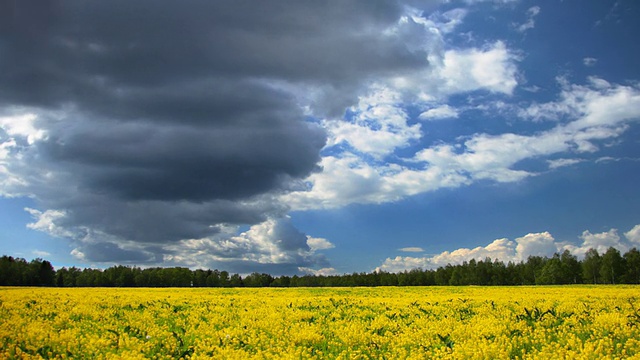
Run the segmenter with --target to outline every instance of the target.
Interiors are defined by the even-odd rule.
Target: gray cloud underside
[[[80,236],[85,236],[86,229],[96,230],[123,239],[133,240],[143,243],[169,243],[180,239],[201,238],[218,234],[218,224],[252,224],[262,222],[270,216],[275,217],[282,216],[285,212],[285,207],[267,198],[244,202],[220,200],[197,203],[184,201],[178,202],[148,201],[122,202],[101,197],[86,197],[79,201],[70,204],[63,200],[52,202],[57,205],[63,203],[68,210],[65,219],[56,224],[72,230]]]

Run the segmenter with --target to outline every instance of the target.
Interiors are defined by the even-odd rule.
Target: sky
[[[449,0],[363,1],[246,1],[90,0],[50,1],[1,1],[0,6],[0,254],[28,259],[43,258],[60,267],[154,266],[217,269],[243,274],[265,272],[273,275],[332,274],[429,268],[487,258],[516,262],[569,250],[580,258],[590,247],[602,252],[612,246],[623,252],[640,245],[640,47],[640,3],[633,0],[607,1]]]

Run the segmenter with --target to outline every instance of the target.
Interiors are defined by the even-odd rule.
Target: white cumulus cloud
[[[26,224],[29,229],[40,231],[56,237],[63,237],[72,238],[76,236],[74,232],[64,227],[59,225],[60,221],[64,220],[66,213],[60,210],[47,210],[43,212],[32,208],[25,208],[24,210],[28,212],[34,219],[36,221]]]
[[[537,121],[552,120],[558,122],[555,126],[540,132],[525,134],[512,133],[492,134],[478,133],[465,137],[460,137],[453,143],[438,143],[425,148],[417,148],[412,158],[404,158],[402,163],[390,156],[385,163],[368,160],[366,156],[348,150],[323,156],[321,163],[322,172],[312,174],[305,181],[306,188],[285,195],[281,198],[294,209],[335,208],[354,203],[379,203],[399,200],[405,197],[442,188],[462,186],[480,180],[491,180],[499,182],[514,182],[539,174],[515,167],[523,160],[557,156],[562,158],[548,161],[550,169],[577,163],[570,157],[577,153],[595,153],[599,151],[602,142],[616,139],[627,130],[630,122],[640,120],[640,88],[632,85],[619,85],[601,81],[597,78],[590,78],[587,85],[573,85],[559,78],[562,89],[559,100],[541,104],[534,104],[517,112],[520,117]],[[348,140],[362,150],[366,150],[366,145],[357,145],[358,142],[376,144],[377,138],[363,135],[357,140]],[[406,117],[400,116],[396,128],[401,129],[408,123]],[[380,153],[388,154],[397,145],[381,146]],[[402,135],[403,141],[395,143],[404,146],[416,138]],[[373,128],[384,129],[374,121],[367,121]],[[409,133],[417,136],[419,127]]]
[[[517,57],[511,53],[503,42],[498,41],[483,49],[474,48],[459,50],[450,50],[445,52],[443,60],[443,67],[437,70],[439,76],[444,82],[443,90],[450,94],[485,89],[492,92],[498,93],[511,94],[517,85],[516,75],[517,69],[514,63]]]
[[[419,124],[408,125],[408,116],[402,106],[401,94],[388,87],[377,85],[372,89],[369,95],[360,97],[358,104],[350,109],[354,113],[352,121],[336,120],[325,120],[324,125],[329,134],[328,148],[345,142],[359,152],[368,154],[377,158],[381,158],[392,153],[395,149],[407,146],[413,140],[419,139],[422,135]]]
[[[311,250],[312,251],[320,250],[324,250],[328,249],[335,248],[335,245],[326,239],[324,238],[315,238],[307,235],[307,244]]]
[[[580,235],[581,243],[575,244],[556,240],[549,232],[529,233],[512,241],[505,238],[495,240],[485,246],[480,246],[473,248],[462,248],[422,257],[408,256],[399,256],[385,259],[381,265],[377,267],[374,271],[397,272],[419,268],[426,269],[433,269],[450,264],[454,265],[473,260],[483,260],[487,258],[504,262],[520,262],[525,261],[531,256],[551,257],[554,253],[558,253],[567,250],[580,258],[590,249],[595,249],[601,254],[605,253],[609,247],[613,247],[624,253],[632,246],[640,242],[640,225],[636,225],[625,234],[630,243],[623,241],[618,234],[616,229],[594,234],[586,230]]]
[[[613,247],[622,252],[626,252],[629,248],[628,244],[622,240],[618,234],[618,229],[610,229],[608,232],[596,233],[594,234],[587,230],[584,231],[580,237],[582,243],[577,246],[569,244],[564,246],[564,248],[570,250],[575,255],[581,257],[590,249],[595,249],[601,254],[605,253],[609,247]]]
[[[625,237],[631,242],[635,244],[640,244],[640,224],[634,227],[630,230],[628,232],[624,233]]]
[[[39,117],[33,113],[22,113],[15,115],[0,117],[0,129],[4,130],[9,136],[24,138],[30,146],[37,141],[43,139],[46,135],[46,131],[38,127],[35,123]]]
[[[530,256],[550,256],[561,248],[556,242],[552,235],[548,232],[543,232],[541,233],[531,233],[516,239],[517,245],[515,249],[515,256],[513,260],[520,261],[525,261]]]
[[[429,120],[435,120],[451,118],[457,118],[459,114],[457,110],[449,105],[445,104],[438,107],[432,108],[421,113],[419,116],[420,119]]]

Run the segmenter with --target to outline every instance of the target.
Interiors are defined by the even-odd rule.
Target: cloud
[[[33,249],[32,254],[40,258],[43,258],[51,256],[51,253],[50,253],[46,251],[38,250],[34,250]]]
[[[551,257],[554,253],[558,253],[567,250],[581,259],[590,248],[596,249],[600,254],[605,253],[609,247],[613,247],[624,253],[630,248],[630,244],[621,240],[615,228],[606,232],[593,234],[586,229],[580,237],[582,241],[579,245],[556,240],[549,232],[530,233],[511,241],[505,238],[495,240],[485,246],[479,246],[473,249],[463,248],[422,257],[407,257],[397,256],[393,258],[388,258],[379,266],[374,271],[397,272],[419,268],[426,269],[433,269],[450,264],[454,265],[473,260],[484,260],[488,258],[505,262],[524,262],[531,256]],[[631,243],[638,242],[637,236],[640,231],[640,225],[637,225],[625,235]]]
[[[402,101],[400,93],[384,86],[371,88],[371,94],[360,98],[358,104],[351,108],[353,114],[352,121],[348,122],[341,120],[325,120],[324,127],[328,130],[329,136],[328,147],[334,146],[346,143],[356,151],[378,158],[382,158],[393,153],[395,149],[405,147],[412,141],[419,139],[422,135],[418,124],[409,125],[407,112],[401,107]]]
[[[485,89],[491,92],[498,93],[511,94],[517,85],[516,74],[516,67],[514,62],[517,58],[514,54],[510,53],[503,42],[498,41],[482,49],[475,48],[460,50],[452,50],[446,51],[442,60],[443,66],[439,70],[439,76],[444,82],[443,91],[450,94]]]
[[[48,210],[44,212],[35,209],[25,208],[24,210],[30,213],[35,220],[34,222],[27,224],[27,227],[31,229],[43,232],[56,237],[72,237],[74,234],[63,227],[58,225],[58,222],[66,216],[65,211],[53,210]]]
[[[350,108],[351,118],[346,121],[342,119],[326,119],[323,125],[328,131],[328,147],[344,144],[348,145],[356,152],[382,160],[400,148],[404,148],[422,137],[421,124],[411,124],[406,108],[409,103],[418,104],[431,104],[453,94],[483,90],[495,93],[511,94],[517,84],[516,77],[515,56],[508,51],[504,43],[497,42],[486,47],[444,51],[435,50],[429,54],[429,67],[423,67],[422,71],[414,71],[405,74],[400,73],[388,78],[382,78],[367,88],[365,94],[359,98],[358,104]],[[421,114],[423,119],[432,119],[450,117],[457,117],[457,111],[446,104],[442,104]],[[439,42],[439,38],[429,31],[438,25],[425,21],[420,24],[423,37],[432,38],[425,46],[428,48]]]
[[[287,205],[309,209],[308,199],[332,207],[358,202],[385,202],[445,186],[458,186],[468,180],[446,169],[413,169],[392,164],[382,167],[368,163],[394,157],[394,152],[416,143],[423,136],[421,124],[412,122],[404,105],[414,100],[430,104],[438,116],[453,115],[453,109],[435,103],[453,94],[474,91],[510,94],[516,85],[516,57],[500,41],[478,48],[444,50],[438,28],[453,28],[464,19],[465,10],[443,13],[440,20],[427,19],[412,9],[391,4],[375,8],[355,2],[343,5],[340,11],[295,2],[276,16],[265,19],[263,15],[277,9],[194,3],[187,7],[161,2],[132,30],[132,16],[142,9],[140,4],[107,6],[91,1],[78,12],[71,3],[52,10],[55,18],[30,46],[10,48],[12,57],[24,59],[21,66],[38,70],[38,93],[27,80],[6,79],[3,101],[22,116],[27,109],[36,135],[32,144],[15,142],[32,135],[13,132],[3,143],[3,177],[6,195],[24,194],[38,199],[43,209],[64,212],[57,225],[73,233],[72,239],[84,239],[84,232],[155,244],[216,235],[217,224],[256,224],[269,218],[285,216]],[[330,51],[322,46],[309,48],[309,38],[288,36],[294,29],[296,34],[314,34],[314,44],[331,44]],[[353,184],[337,184],[330,169],[354,180]],[[321,150],[350,149],[335,156],[322,156]],[[85,64],[51,71],[64,62]],[[300,22],[298,15],[314,13],[313,19]],[[314,122],[304,121],[309,114],[324,119]],[[343,114],[346,106],[351,115],[343,119],[334,116]],[[146,64],[134,73],[130,64]],[[47,50],[47,57],[27,56]],[[148,60],[162,57],[163,63]],[[135,30],[134,40],[126,35]],[[305,194],[311,185],[314,194]]]
[[[598,152],[602,141],[616,139],[628,129],[628,123],[640,120],[640,89],[636,86],[624,86],[601,81],[597,78],[590,78],[587,85],[573,85],[561,80],[562,91],[559,100],[541,104],[533,104],[525,108],[505,107],[505,113],[536,121],[551,120],[558,124],[546,130],[528,134],[506,133],[493,135],[481,133],[459,138],[454,143],[439,143],[415,150],[414,157],[395,162],[391,159],[383,164],[369,161],[363,156],[348,150],[324,156],[321,162],[323,172],[311,174],[305,181],[305,188],[287,194],[282,198],[295,209],[333,208],[355,203],[378,203],[394,201],[420,193],[470,184],[476,181],[489,180],[500,182],[514,182],[539,174],[518,168],[518,164],[525,160],[556,156]],[[552,169],[571,162],[556,159],[548,161]]]
[[[330,267],[328,268],[324,268],[315,270],[310,268],[303,267],[299,267],[299,271],[305,274],[313,275],[318,276],[326,276],[337,275],[338,273],[336,269]]]
[[[293,209],[299,210],[322,209],[328,209],[340,207],[355,203],[380,203],[396,201],[408,196],[448,187],[457,187],[468,182],[467,178],[451,170],[438,167],[432,167],[418,170],[396,164],[384,165],[372,165],[355,155],[349,153],[338,156],[325,156],[320,164],[324,170],[305,179],[309,188],[302,190],[290,192],[282,197],[282,201],[288,204]]]
[[[445,104],[438,107],[432,108],[426,111],[422,112],[419,116],[420,119],[427,120],[435,120],[451,118],[457,118],[459,114],[457,110],[449,105]]]
[[[488,257],[494,259],[513,259],[515,251],[514,243],[506,239],[497,239],[486,246],[471,249],[467,248],[462,248],[451,251],[445,251],[439,254],[422,257],[404,257],[398,256],[394,258],[388,258],[374,271],[397,272],[419,268],[426,269],[433,269],[450,264],[460,264],[468,261],[472,259],[480,260],[484,260]]]
[[[582,159],[570,159],[562,158],[560,159],[548,160],[547,162],[549,166],[550,169],[556,169],[561,167],[570,166],[585,161]]]
[[[617,229],[612,229],[607,232],[593,234],[585,230],[580,238],[583,240],[583,246],[612,246],[620,244],[620,238],[617,233]]]
[[[636,244],[640,244],[640,225],[637,225],[623,235],[632,243],[635,245]]]
[[[119,95],[106,90],[143,90],[136,85],[160,91],[165,89],[157,86],[170,81],[174,84],[193,84],[191,80],[244,76],[327,83],[337,88],[356,79],[391,68],[414,66],[420,62],[406,50],[401,39],[380,36],[381,31],[395,24],[402,11],[401,5],[389,1],[372,8],[363,2],[350,1],[335,7],[289,1],[270,6],[243,1],[232,4],[208,3],[189,1],[178,4],[167,1],[140,1],[133,5],[120,0],[107,6],[99,1],[88,1],[81,5],[74,3],[50,3],[40,7],[18,4],[9,18],[12,37],[8,54],[12,60],[23,60],[11,77],[5,74],[6,88],[14,87],[10,99],[49,104],[72,97],[96,101],[99,93]],[[41,77],[28,78],[25,69],[39,69]],[[41,86],[36,94],[27,93],[35,85]],[[64,61],[78,66],[58,67]],[[67,75],[83,75],[84,79]],[[310,36],[320,41],[308,41]],[[123,104],[134,106],[134,101]],[[163,61],[150,61],[160,57]],[[191,105],[207,105],[200,102]],[[46,54],[42,57],[28,56]],[[126,110],[116,107],[112,110]]]
[[[298,267],[313,268],[327,268],[328,260],[319,251],[335,247],[326,239],[311,237],[301,232],[292,225],[288,216],[277,219],[269,219],[262,223],[251,226],[247,231],[234,235],[238,228],[231,226],[221,229],[218,235],[200,239],[181,240],[177,243],[169,243],[163,247],[165,263],[185,264],[190,267],[213,268],[222,265],[225,270],[243,273],[247,270],[265,272],[272,274],[294,274],[299,272]]]
[[[208,239],[217,245],[222,235],[235,244],[263,244],[267,237],[255,235],[256,229],[241,236],[221,231],[283,219],[288,210],[280,195],[305,185],[303,179],[320,171],[321,151],[328,142],[346,142],[364,152],[383,156],[419,136],[419,126],[404,124],[404,113],[391,102],[372,102],[361,96],[373,80],[428,69],[424,28],[406,17],[407,7],[392,1],[371,6],[367,2],[349,1],[330,7],[319,4],[288,1],[273,5],[244,2],[227,3],[151,1],[105,3],[93,0],[82,2],[47,2],[38,7],[18,1],[3,18],[3,50],[0,54],[0,181],[2,196],[30,196],[38,205],[30,211],[35,220],[28,226],[70,240],[76,256],[88,261],[164,262],[196,264],[188,255],[171,247],[193,239]],[[290,245],[307,254],[296,257],[280,243],[272,244],[281,251],[272,257],[211,257],[233,262],[238,269],[271,261],[287,271],[315,263],[305,236]],[[372,108],[362,108],[352,128],[319,121],[338,116],[359,103]],[[384,127],[386,132],[371,133],[374,147],[358,142],[359,135],[368,131],[361,123],[371,120]],[[289,260],[281,263],[277,255],[286,253]],[[328,243],[310,241],[319,250]],[[261,246],[242,248],[250,254]],[[216,251],[203,240],[205,251]],[[450,22],[460,17],[451,12]]]
[[[586,57],[584,58],[583,59],[583,64],[588,67],[592,67],[596,65],[598,61],[598,59],[591,57]]]
[[[530,86],[526,86],[522,87],[522,90],[532,93],[536,93],[543,89],[536,85],[532,85]]]
[[[115,262],[121,263],[144,264],[161,260],[154,257],[154,253],[138,249],[132,250],[124,248],[119,244],[110,242],[86,243],[72,250],[70,254],[80,260],[90,262],[100,262],[104,263]]]
[[[426,192],[467,185],[482,180],[513,182],[539,174],[519,167],[524,160],[550,158],[570,159],[577,153],[598,153],[602,142],[617,139],[640,114],[640,91],[637,85],[616,85],[594,76],[581,86],[559,78],[561,93],[553,102],[502,106],[501,114],[519,120],[548,121],[544,131],[521,133],[470,133],[447,141],[429,142],[425,137],[437,123],[422,120],[463,118],[468,107],[450,104],[452,98],[486,98],[513,99],[522,76],[518,69],[520,51],[499,40],[472,47],[450,47],[448,39],[460,26],[471,9],[456,9],[428,14],[429,4],[386,2],[347,1],[335,6],[293,1],[270,4],[151,0],[103,2],[91,0],[83,2],[48,2],[40,7],[17,1],[6,18],[0,63],[0,195],[7,197],[27,196],[34,200],[31,228],[70,240],[74,255],[89,262],[128,262],[216,267],[231,266],[244,274],[248,268],[295,272],[300,268],[330,268],[319,252],[332,246],[329,240],[316,238],[291,228],[286,214],[291,210],[330,209],[357,203],[384,203]],[[540,9],[532,7],[527,11],[532,21]],[[551,169],[568,163],[550,159]]]
[[[520,24],[514,24],[514,27],[515,25],[517,31],[522,33],[528,31],[526,30],[533,29],[535,26],[535,17],[539,14],[541,10],[539,6],[533,6],[527,10],[527,19],[524,23]]]
[[[330,249],[335,247],[336,246],[326,239],[322,238],[315,238],[308,236],[307,237],[307,244],[309,247],[311,251],[323,250]]]
[[[300,115],[282,113],[286,110],[274,108],[260,113],[239,115],[235,123],[230,119],[213,119],[207,125],[189,125],[177,120],[175,124],[157,123],[150,121],[128,121],[121,123],[117,121],[90,117],[85,114],[68,112],[63,120],[50,120],[44,116],[37,118],[47,137],[23,149],[22,157],[41,162],[41,169],[60,176],[70,175],[77,186],[93,193],[108,194],[123,200],[174,201],[180,200],[203,201],[214,199],[234,200],[286,188],[289,179],[303,177],[315,170],[319,156],[318,151],[324,144],[324,134],[318,127],[299,121]],[[72,121],[77,117],[84,117],[83,121]],[[244,125],[242,116],[250,117]]]
[[[476,180],[489,179],[500,182],[511,182],[520,180],[531,175],[528,171],[521,170],[515,170],[511,167],[519,161],[529,157],[537,156],[556,149],[561,144],[555,144],[549,141],[539,141],[544,139],[513,134],[505,134],[494,136],[479,134],[464,142],[461,152],[456,145],[443,144],[419,151],[416,155],[416,160],[433,166],[457,172]]]
[[[504,5],[517,2],[520,0],[464,0],[464,2],[470,5],[471,5],[488,2],[486,3],[493,3],[497,5]]]
[[[583,243],[578,246],[570,244],[563,247],[569,250],[575,255],[582,257],[590,249],[595,249],[601,254],[605,253],[609,247],[613,247],[624,253],[629,249],[629,245],[625,242],[621,240],[617,229],[610,229],[609,231],[600,233],[593,234],[589,231],[585,230],[580,237]]]
[[[419,269],[430,269],[430,264],[428,258],[406,257],[398,256],[394,258],[387,258],[380,266],[375,268],[374,272],[381,272],[396,273],[401,272],[406,270]]]
[[[351,108],[349,116],[343,120],[326,120],[324,125],[328,130],[329,137],[320,165],[322,172],[314,173],[304,180],[304,186],[282,196],[282,200],[296,210],[340,207],[353,203],[379,203],[398,200],[411,195],[446,187],[456,187],[471,182],[466,173],[448,165],[415,167],[406,164],[425,163],[419,150],[413,159],[398,160],[395,150],[408,148],[424,136],[421,123],[412,123],[406,109],[409,105],[438,109],[430,113],[428,109],[422,118],[449,115],[453,116],[454,108],[442,103],[447,97],[456,94],[480,91],[510,95],[517,83],[515,62],[518,58],[510,52],[502,42],[496,42],[482,48],[442,51],[435,48],[429,56],[430,67],[421,72],[394,76],[371,85],[360,99],[358,105]],[[520,178],[529,175],[522,172],[500,169],[501,174],[492,176],[499,179]],[[417,20],[432,37],[433,23]]]
[[[26,140],[27,144],[31,145],[36,141],[43,139],[45,135],[45,131],[38,129],[34,123],[37,118],[36,114],[28,113],[23,114],[13,115],[0,117],[0,128],[9,136],[14,138],[21,138]]]
[[[462,24],[469,11],[468,9],[460,8],[455,8],[442,13],[437,11],[428,16],[428,18],[421,17],[417,10],[414,16],[414,21],[415,21],[433,29],[437,29],[438,33],[447,34],[452,33],[456,28]]]
[[[514,260],[519,261],[525,261],[530,256],[550,256],[559,250],[559,246],[553,237],[549,232],[544,232],[540,233],[531,233],[516,239],[517,247],[516,245]]]
[[[398,249],[398,251],[405,252],[425,252],[423,251],[425,250],[420,247],[404,247],[406,248],[402,248]]]

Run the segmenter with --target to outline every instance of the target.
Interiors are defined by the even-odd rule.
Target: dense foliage
[[[253,273],[244,277],[224,271],[214,270],[192,270],[180,267],[166,268],[143,268],[118,265],[103,270],[97,269],[61,268],[55,271],[50,262],[40,259],[29,261],[4,255],[0,260],[0,286],[48,286],[71,287],[267,287],[334,286],[417,286],[440,285],[535,285],[560,284],[640,284],[640,252],[635,247],[623,255],[612,246],[603,255],[594,249],[588,251],[584,259],[579,260],[567,250],[550,258],[546,257],[532,256],[525,261],[518,263],[487,259],[478,261],[474,260],[457,265],[449,265],[435,269],[417,269],[396,273],[378,272],[335,275],[274,276],[263,273]]]
[[[0,288],[0,359],[7,359],[304,359],[637,359],[640,354],[640,315],[637,300],[640,296],[640,287],[622,285],[608,286],[580,285],[576,286],[467,287],[277,288]]]

